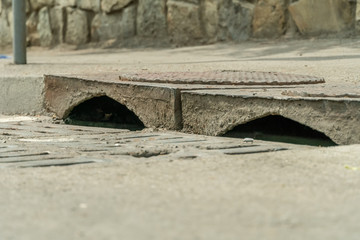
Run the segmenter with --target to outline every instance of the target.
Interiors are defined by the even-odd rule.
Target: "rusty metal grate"
[[[325,79],[313,76],[289,74],[274,72],[237,71],[227,70],[223,70],[221,71],[191,72],[154,72],[128,73],[120,75],[119,78],[122,81],[149,82],[154,83],[190,84],[219,85],[288,85],[311,84],[325,83]]]

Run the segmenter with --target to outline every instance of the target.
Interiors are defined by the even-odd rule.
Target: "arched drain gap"
[[[235,128],[223,135],[223,136],[227,137],[246,138],[253,138],[259,140],[288,143],[305,145],[318,146],[335,146],[336,144],[328,137],[324,134],[309,127],[287,118],[277,115],[272,115],[265,117],[251,121],[247,123],[236,126]]]
[[[131,131],[141,130],[145,128],[144,124],[141,121],[136,115],[125,106],[114,100],[106,96],[99,97],[95,97],[80,104],[74,108],[67,118],[63,119],[65,123],[68,124],[84,126],[102,127],[111,128],[115,128],[133,130]]]

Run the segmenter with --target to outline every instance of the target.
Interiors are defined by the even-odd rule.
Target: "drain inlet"
[[[223,135],[223,136],[227,137],[244,138],[253,138],[259,140],[278,142],[290,143],[295,144],[317,146],[333,146],[337,145],[328,137],[324,134],[309,127],[287,118],[283,117],[279,115],[272,115],[254,120],[244,124],[239,125]]]
[[[125,106],[114,100],[106,96],[102,96],[100,97],[95,97],[80,104],[74,108],[67,118],[63,119],[66,124],[85,126],[100,127],[112,128],[127,129],[133,131],[145,129],[144,125],[135,113],[131,111]]]

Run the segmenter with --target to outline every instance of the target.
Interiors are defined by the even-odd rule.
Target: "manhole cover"
[[[192,72],[158,72],[128,73],[120,75],[119,79],[123,81],[149,82],[156,83],[190,84],[220,85],[287,85],[310,84],[316,84],[326,82],[323,78],[313,76],[289,74],[274,72],[237,71],[224,70],[222,71]]]

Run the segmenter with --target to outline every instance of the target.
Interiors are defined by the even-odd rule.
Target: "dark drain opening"
[[[278,115],[269,116],[254,120],[247,123],[243,124],[237,126],[232,130],[223,135],[227,137],[246,138],[252,138],[260,140],[278,142],[282,142],[296,144],[318,146],[335,146],[336,144],[328,137],[324,134],[309,127],[301,124],[297,122]]]
[[[75,107],[69,115],[64,121],[67,124],[86,126],[100,127],[113,128],[128,129],[133,131],[138,130],[142,130],[145,126],[137,116],[125,106],[114,100],[106,96],[102,96],[100,97],[95,97],[82,103]]]

